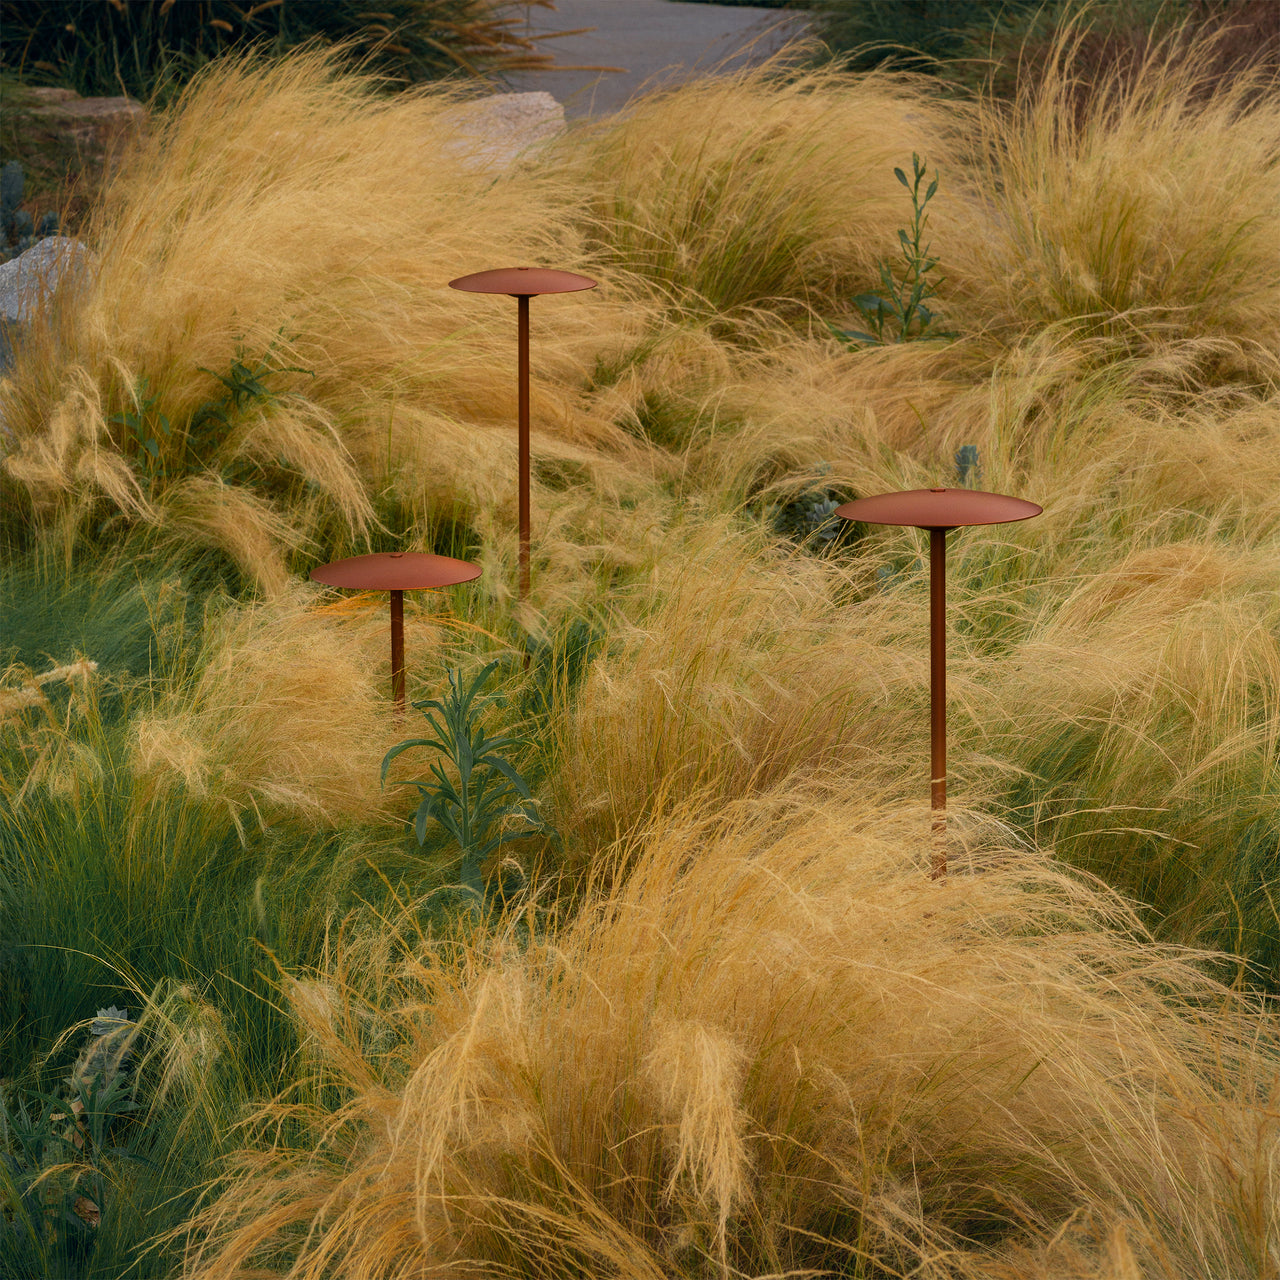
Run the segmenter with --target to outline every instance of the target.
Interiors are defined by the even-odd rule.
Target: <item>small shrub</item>
[[[501,695],[482,696],[481,691],[499,662],[490,662],[464,686],[457,671],[448,672],[449,692],[444,698],[414,701],[414,707],[423,710],[432,730],[430,736],[403,741],[388,751],[382,763],[381,778],[384,785],[392,761],[405,751],[417,747],[434,748],[453,765],[456,781],[437,758],[431,765],[434,782],[398,782],[393,785],[415,785],[422,797],[414,817],[415,836],[419,845],[425,844],[428,821],[435,820],[455,839],[462,855],[461,884],[482,900],[484,889],[481,867],[484,860],[507,843],[539,833],[552,834],[538,813],[527,783],[509,760],[499,753],[520,745],[517,737],[488,734],[479,721],[485,709],[500,703]],[[517,830],[504,827],[513,817],[524,824]]]
[[[926,207],[937,191],[939,183],[937,172],[921,200],[920,187],[926,175],[926,165],[913,153],[913,179],[910,183],[902,169],[895,167],[894,175],[912,196],[913,218],[909,229],[899,229],[897,234],[902,250],[902,264],[897,278],[890,263],[882,262],[880,270],[883,293],[867,293],[856,296],[851,300],[873,331],[843,330],[831,326],[832,332],[850,345],[908,341],[917,338],[955,336],[940,330],[930,332],[936,318],[925,302],[936,296],[941,279],[930,278],[928,274],[936,268],[939,259],[930,256],[930,245],[922,243],[928,219]]]
[[[57,213],[50,211],[42,215],[37,225],[30,214],[20,208],[24,196],[25,182],[23,167],[19,161],[13,160],[5,164],[0,172],[0,262],[8,261],[22,254],[39,240],[59,233],[59,219]]]

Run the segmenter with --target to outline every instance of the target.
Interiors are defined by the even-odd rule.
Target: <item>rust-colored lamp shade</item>
[[[513,296],[517,299],[518,395],[519,531],[519,596],[522,601],[528,597],[530,581],[530,400],[529,298],[543,294],[576,292],[595,288],[598,282],[578,274],[554,269],[530,267],[515,267],[489,270],[457,278],[449,282],[449,287],[462,291]]]
[[[391,659],[393,694],[397,709],[402,712],[405,705],[405,686],[403,628],[403,591],[436,588],[472,581],[482,573],[480,566],[453,558],[433,554],[409,552],[387,552],[345,559],[316,567],[309,576],[314,580],[335,587],[363,590],[388,590],[390,595],[391,633]]]
[[[1040,515],[1043,507],[1031,502],[1000,494],[957,488],[939,488],[889,493],[851,501],[836,508],[837,516],[867,523],[919,527],[930,531],[930,660],[931,748],[931,806],[934,811],[935,844],[933,878],[946,876],[945,823],[946,793],[946,703],[945,542],[947,530],[959,527],[1014,522]]]
[[[561,270],[531,267],[514,267],[488,270],[460,277],[449,282],[449,287],[468,292],[503,294],[516,297],[581,291],[596,288],[597,282],[585,276]]]
[[[960,488],[939,488],[896,492],[855,500],[838,507],[835,514],[851,520],[869,523],[947,530],[958,527],[1020,521],[1040,514],[1043,508],[1034,503],[1004,495]]]

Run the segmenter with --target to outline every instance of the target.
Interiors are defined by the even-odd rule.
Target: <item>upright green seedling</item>
[[[456,782],[438,758],[431,763],[432,782],[398,781],[392,785],[413,785],[422,794],[413,825],[419,846],[425,843],[428,821],[434,819],[457,841],[462,853],[461,884],[483,901],[484,888],[480,868],[486,858],[504,844],[536,834],[556,834],[539,816],[528,785],[512,764],[499,753],[521,744],[517,737],[489,735],[479,721],[485,710],[501,701],[500,695],[481,696],[482,689],[499,662],[487,664],[464,688],[457,671],[448,672],[449,690],[445,698],[415,701],[412,706],[422,710],[432,729],[430,736],[402,741],[385,754],[380,777],[384,788],[390,764],[400,753],[415,747],[433,748],[452,764]],[[522,819],[523,825],[515,830],[504,826],[512,818]]]
[[[901,168],[894,168],[895,177],[912,195],[913,216],[910,228],[897,230],[901,250],[900,279],[895,276],[892,263],[882,262],[880,268],[882,292],[857,295],[851,300],[873,331],[845,330],[829,324],[832,333],[850,345],[874,344],[879,345],[927,337],[952,337],[956,335],[932,329],[936,317],[926,303],[935,296],[944,279],[929,277],[939,263],[924,240],[928,217],[926,207],[937,193],[939,182],[937,171],[921,199],[920,188],[926,176],[926,164],[913,152],[913,177],[910,182]]]
[[[110,423],[122,426],[134,444],[148,479],[153,483],[158,480],[162,482],[168,477],[164,452],[173,433],[167,417],[156,408],[160,400],[160,395],[148,396],[149,378],[143,375],[139,380],[133,394],[136,412],[124,411],[109,418]]]

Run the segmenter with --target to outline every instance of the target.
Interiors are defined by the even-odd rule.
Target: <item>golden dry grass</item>
[[[1086,1214],[1126,1226],[1142,1276],[1272,1274],[1277,1260],[1276,1113],[1265,1104],[1276,1078],[1275,1046],[1256,1042],[1249,1005],[1203,979],[1188,958],[1152,945],[1117,899],[1061,875],[1046,859],[1010,845],[976,815],[956,815],[970,845],[965,874],[930,883],[926,811],[884,806],[848,786],[777,791],[705,817],[675,812],[616,852],[633,868],[625,881],[588,898],[576,916],[526,948],[500,935],[465,948],[460,966],[445,948],[348,937],[320,980],[336,991],[336,1004],[293,998],[294,1011],[318,1042],[321,1073],[347,1097],[338,1112],[272,1105],[258,1118],[265,1145],[244,1152],[224,1193],[202,1216],[185,1273],[194,1280],[265,1274],[295,1277],[780,1275],[833,1266],[843,1274],[948,1276],[998,1274],[1068,1277],[1070,1266],[1007,1257],[1000,1236],[1047,1237]],[[286,1116],[311,1136],[289,1143],[277,1127]]]
[[[384,598],[339,602],[296,580],[320,552],[366,549],[385,519],[408,548],[462,527],[484,577],[409,615],[410,696],[438,694],[447,670],[589,619],[600,643],[578,687],[558,690],[527,760],[582,897],[530,941],[513,921],[436,945],[366,913],[332,938],[332,963],[280,979],[306,1037],[295,1082],[315,1106],[268,1105],[192,1237],[187,1276],[772,1276],[825,1266],[849,1275],[1119,1280],[1280,1274],[1275,1009],[1214,985],[1205,959],[1152,943],[1123,902],[1062,864],[1087,866],[1160,907],[1174,936],[1252,939],[1265,962],[1280,733],[1280,460],[1277,98],[1243,82],[1197,102],[1193,65],[1152,58],[1127,97],[1103,85],[1090,112],[1069,119],[1071,30],[1049,75],[1005,115],[988,103],[943,106],[908,79],[757,74],[696,83],[566,136],[542,164],[495,176],[467,165],[438,92],[381,101],[315,51],[281,63],[211,67],[123,169],[94,226],[103,262],[92,291],[55,309],[1,389],[16,443],[3,464],[40,521],[60,521],[68,549],[105,514],[153,525],[176,554],[212,545],[237,564],[259,597],[210,609],[190,669],[165,673],[127,731],[141,798],[177,795],[313,830],[402,820],[407,803],[376,788],[378,761],[408,730],[389,713]],[[952,878],[926,879],[927,606],[920,533],[869,529],[850,555],[817,558],[779,541],[755,516],[822,479],[848,495],[952,482],[960,446],[978,447],[983,487],[1043,502],[1037,521],[949,535]],[[817,324],[869,286],[909,212],[891,173],[917,150],[943,173],[932,236],[949,278],[941,305],[959,340],[849,351]],[[447,279],[511,259],[592,273],[598,292],[534,304],[534,598],[514,611],[513,315],[507,301],[449,293]],[[254,404],[184,462],[180,435],[243,344],[244,359],[315,370],[266,377],[279,401]],[[51,749],[38,782],[71,797],[102,763],[64,727],[35,725],[22,750]],[[141,377],[177,432],[160,479],[110,417],[138,404]]]
[[[110,418],[138,410],[143,379],[153,403],[149,420],[171,478],[255,462],[303,478],[354,537],[370,523],[371,499],[405,449],[413,457],[449,455],[461,429],[510,417],[513,380],[493,376],[508,360],[513,320],[506,307],[446,290],[448,278],[491,264],[493,256],[576,265],[582,241],[546,180],[531,168],[499,184],[473,158],[449,110],[455,99],[440,91],[376,98],[367,80],[337,72],[331,51],[316,49],[260,68],[249,57],[212,63],[123,164],[83,237],[102,251],[97,273],[83,297],[65,298],[25,346],[6,390],[6,418],[17,439],[5,466],[41,511],[81,507],[100,496],[122,511],[225,544],[267,589],[279,587],[282,529],[263,513],[252,548],[230,530],[247,523],[243,497],[229,492],[222,529],[206,483],[195,505],[182,484],[146,484],[139,441]],[[535,321],[539,350],[538,409],[575,419],[563,382],[638,321],[604,290],[558,315],[554,332],[542,308]],[[295,367],[315,372],[260,376],[278,401],[253,403],[211,441],[192,437],[188,424],[199,407],[227,392],[205,368],[225,376],[236,358],[251,369]],[[457,502],[475,509],[492,497],[482,472],[459,463],[435,474]],[[296,498],[287,508],[295,539],[313,532]],[[570,439],[592,430],[576,423],[564,432]],[[156,425],[162,413],[173,429],[167,438]],[[395,430],[396,401],[406,410]]]
[[[1074,333],[1103,335],[1121,349],[1146,349],[1163,342],[1201,344],[1204,361],[1251,378],[1275,377],[1280,337],[1280,266],[1274,249],[1280,235],[1280,110],[1275,93],[1258,91],[1275,81],[1264,69],[1226,81],[1205,99],[1202,74],[1210,66],[1217,37],[1172,32],[1147,50],[1138,69],[1113,69],[1092,85],[1087,108],[1078,109],[1076,56],[1089,31],[1086,19],[1078,19],[1059,32],[1052,57],[1038,77],[1023,77],[1015,107],[986,101],[979,112],[969,201],[939,214],[959,222],[946,259],[957,307],[974,310],[994,332],[1009,336],[1047,325],[1064,325]]]
[[[796,73],[783,61],[745,77],[708,77],[669,92],[650,94],[570,140],[565,165],[586,194],[589,241],[606,262],[634,274],[642,288],[681,312],[710,317],[717,326],[766,318],[843,307],[849,295],[878,281],[878,260],[894,248],[893,229],[900,202],[891,170],[903,156],[920,149],[945,168],[955,157],[966,113],[936,102],[928,80],[872,75],[851,80],[831,72]]]

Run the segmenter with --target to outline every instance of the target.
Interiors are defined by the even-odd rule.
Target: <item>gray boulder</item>
[[[61,236],[52,236],[38,242],[20,256],[0,265],[0,374],[12,366],[14,344],[20,339],[21,328],[64,281],[91,280],[96,270],[97,254],[76,239]]]

